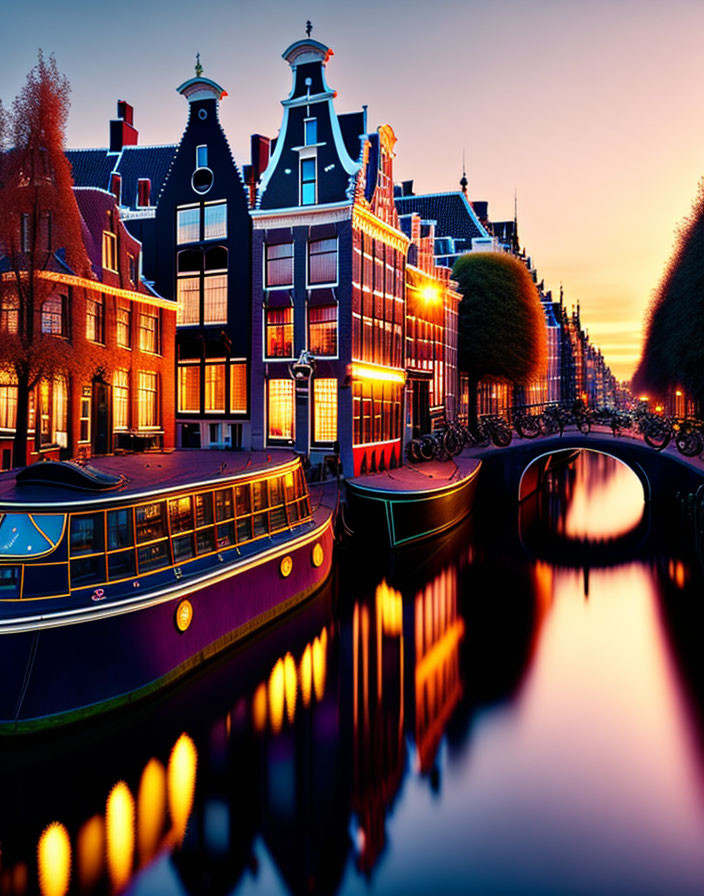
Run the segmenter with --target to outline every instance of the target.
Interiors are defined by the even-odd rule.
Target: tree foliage
[[[452,276],[458,283],[462,298],[459,311],[458,364],[474,383],[486,378],[494,378],[525,386],[543,374],[547,365],[547,343],[545,317],[537,288],[526,266],[512,255],[491,252],[465,254],[454,265]]]
[[[704,181],[701,181],[689,216],[684,220],[678,229],[673,253],[660,283],[654,294],[647,314],[644,347],[640,363],[633,380],[633,387],[638,391],[663,395],[668,389],[682,387],[701,404],[704,399]]]
[[[28,74],[25,85],[8,110],[5,106],[0,113],[0,299],[0,371],[5,381],[17,384],[17,420],[15,442],[15,463],[24,463],[30,393],[41,380],[77,373],[79,361],[71,347],[70,331],[64,338],[44,332],[42,325],[42,307],[50,296],[57,293],[57,284],[46,275],[67,270],[82,277],[93,277],[82,236],[81,219],[73,192],[73,181],[69,162],[64,153],[65,129],[68,115],[70,87],[66,78],[59,71],[53,55],[47,61],[40,50],[37,63]]]

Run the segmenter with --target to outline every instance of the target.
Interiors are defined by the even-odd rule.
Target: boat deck
[[[355,477],[351,481],[351,485],[371,491],[414,494],[440,490],[459,483],[475,474],[481,464],[480,458],[460,457],[445,461],[431,461],[420,464],[407,464],[397,469]]]
[[[16,469],[0,474],[0,504],[33,505],[51,505],[53,510],[57,505],[110,501],[113,497],[123,499],[132,495],[148,493],[156,494],[206,483],[213,484],[240,475],[256,474],[295,460],[295,453],[286,449],[271,449],[267,451],[190,450],[180,449],[172,452],[128,454],[92,458],[85,463],[101,472],[124,477],[124,483],[115,489],[99,492],[85,491],[53,484],[17,484],[15,480]]]

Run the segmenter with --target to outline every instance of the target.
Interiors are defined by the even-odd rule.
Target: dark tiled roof
[[[162,146],[127,146],[119,153],[109,153],[107,149],[84,149],[68,150],[66,154],[72,166],[75,186],[84,187],[95,187],[106,190],[110,189],[110,173],[119,173],[122,177],[122,204],[132,209],[136,207],[137,197],[137,181],[141,178],[148,178],[151,182],[151,204],[155,205],[176,150],[176,144]]]
[[[425,220],[437,221],[436,236],[447,236],[466,241],[467,247],[471,248],[471,238],[486,236],[486,234],[466,197],[460,192],[444,193],[395,197],[396,209],[400,215],[416,212]]]
[[[360,137],[364,134],[364,121],[365,117],[363,111],[341,114],[338,118],[344,143],[348,153],[353,160],[357,161],[360,155],[361,147]]]

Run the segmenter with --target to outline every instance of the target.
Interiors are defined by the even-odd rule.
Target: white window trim
[[[227,204],[227,199],[220,199],[216,200],[211,200],[203,203],[201,214],[201,228],[203,235],[203,242],[209,242],[213,240],[226,240],[229,238],[228,227]],[[205,208],[208,206],[215,206],[217,205],[223,205],[225,208],[225,234],[211,237],[207,237],[205,234]],[[229,251],[228,253],[228,264],[229,262]]]
[[[336,335],[337,353],[334,355],[324,355],[313,353],[314,357],[319,359],[332,361],[340,359],[339,351],[340,347],[339,332],[339,318],[340,316],[339,301],[335,303],[336,307]],[[309,329],[310,323],[309,316],[310,306],[308,301],[306,301],[306,315],[305,338],[305,349],[310,351],[309,344]]]
[[[262,244],[264,248],[262,256],[262,277],[263,289],[266,291],[273,291],[281,289],[293,289],[295,281],[295,241],[292,239],[284,243],[273,243],[269,244],[265,242]],[[293,245],[293,251],[291,269],[291,283],[272,286],[268,286],[267,275],[267,250],[269,246],[274,246],[277,245]]]
[[[299,152],[298,174],[299,194],[299,206],[306,208],[314,206],[318,204],[318,183],[317,148],[315,145],[310,147],[303,147]],[[303,188],[302,171],[303,161],[312,159],[315,163],[315,178],[314,182],[315,188],[315,193],[314,202],[303,204],[302,199]]]
[[[282,443],[295,444],[296,440],[296,401],[295,382],[293,389],[293,405],[292,428],[292,434],[290,438],[285,436],[269,436],[269,394],[268,383],[277,377],[267,377],[264,381],[264,399],[266,430],[266,443],[274,442],[278,444]]]
[[[294,320],[293,324],[294,332],[292,340],[292,346],[295,353],[287,357],[285,356],[270,356],[266,353],[267,339],[267,326],[266,315],[268,306],[264,303],[262,310],[262,359],[266,362],[280,362],[296,360],[295,349],[295,307],[292,305],[294,309]]]
[[[311,242],[318,242],[321,240],[314,240],[308,239],[306,246],[306,288],[310,291],[321,288],[333,288],[339,286],[339,237],[337,234],[334,238],[336,242],[336,274],[335,281],[310,283],[310,246]],[[331,239],[329,237],[322,239]]]

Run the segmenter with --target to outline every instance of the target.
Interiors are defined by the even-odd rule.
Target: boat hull
[[[352,480],[347,483],[347,502],[354,532],[366,538],[383,538],[391,548],[397,548],[438,534],[457,524],[471,512],[478,483],[479,465],[470,474],[461,479],[432,489],[392,490],[361,485]]]
[[[195,582],[180,582],[155,596],[145,595],[141,602],[103,604],[79,617],[25,615],[14,627],[9,619],[0,621],[0,674],[4,683],[0,697],[0,734],[30,732],[77,721],[140,699],[176,680],[237,641],[303,601],[321,586],[331,571],[333,548],[331,512],[318,513],[313,524],[280,544],[268,546]]]

